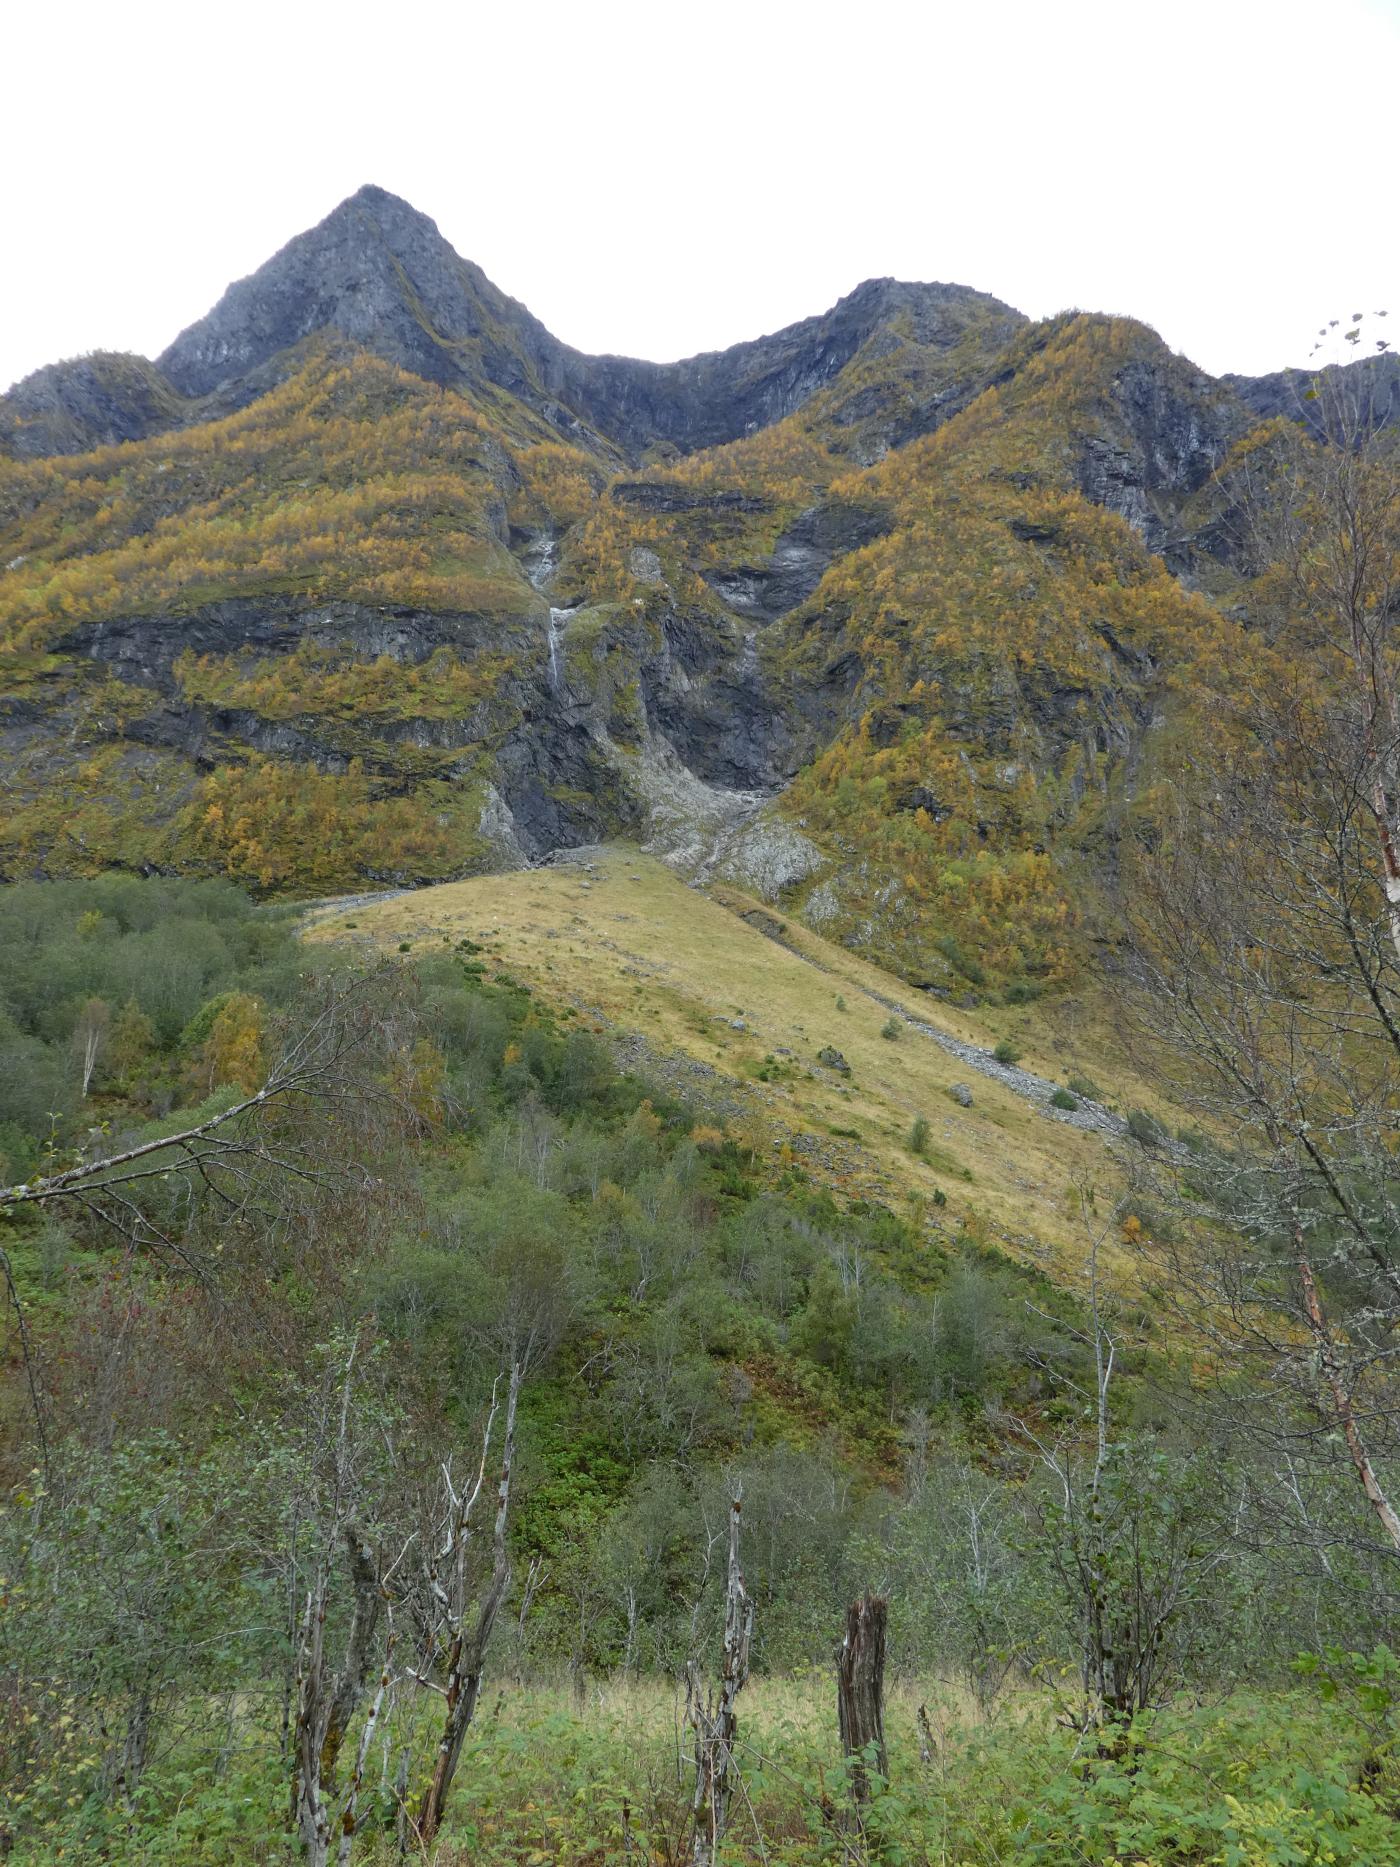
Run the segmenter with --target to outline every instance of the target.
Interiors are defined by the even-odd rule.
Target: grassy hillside
[[[976,1048],[987,1065],[998,1043],[1013,1047],[1020,1066],[1063,1088],[1070,1079],[1095,1083],[1114,1106],[1130,1108],[1147,1098],[1128,1056],[1082,1006],[1049,1020],[1041,1007],[1011,1008],[976,1016],[935,1003],[856,954],[725,885],[700,894],[657,859],[634,849],[608,846],[554,867],[475,879],[315,913],[309,938],[428,953],[469,939],[507,971],[613,1034],[640,1033],[653,1058],[687,1060],[673,1079],[744,1132],[756,1134],[769,1154],[850,1197],[873,1198],[922,1215],[932,1234],[946,1237],[962,1229],[1073,1282],[1083,1263],[1080,1189],[1096,1184],[1110,1202],[1123,1172],[1105,1138],[951,1053],[920,1025]],[[919,1152],[910,1145],[911,1129],[921,1117],[931,1132]],[[822,1061],[821,1051],[834,1048],[850,1069],[847,1076]],[[955,1083],[971,1090],[970,1108],[949,1097]]]

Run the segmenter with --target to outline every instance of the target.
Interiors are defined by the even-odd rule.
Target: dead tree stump
[[[867,1592],[847,1609],[844,1636],[837,1657],[838,1717],[840,1736],[845,1755],[853,1759],[851,1781],[858,1822],[871,1796],[867,1765],[872,1749],[876,1767],[883,1778],[889,1773],[883,1722],[883,1699],[887,1636],[887,1598]]]
[[[721,1667],[717,1691],[703,1689],[698,1668],[693,1661],[687,1667],[686,1714],[694,1733],[696,1778],[693,1802],[692,1867],[713,1867],[727,1825],[730,1802],[739,1776],[734,1753],[738,1727],[735,1701],[748,1680],[753,1626],[753,1603],[746,1590],[740,1563],[741,1496],[736,1493],[730,1505],[726,1604]]]

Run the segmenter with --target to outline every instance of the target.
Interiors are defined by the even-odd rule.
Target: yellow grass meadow
[[[1101,1211],[1124,1180],[1112,1143],[1051,1117],[905,1022],[896,1040],[882,1035],[892,1010],[983,1049],[1014,1037],[1025,1068],[1060,1082],[1076,1072],[1094,1076],[1124,1106],[1143,1095],[1121,1050],[1106,1072],[1104,1022],[1081,1004],[963,1011],[935,1001],[862,958],[730,887],[702,893],[651,854],[610,844],[553,866],[481,876],[384,898],[325,904],[307,916],[307,938],[421,952],[470,938],[503,970],[612,1035],[636,1032],[656,1056],[687,1058],[715,1073],[681,1079],[693,1099],[743,1105],[728,1121],[783,1164],[795,1157],[816,1178],[847,1194],[910,1209],[945,1198],[938,1224],[962,1224],[975,1236],[1073,1282],[1087,1254],[1082,1196],[1093,1188]],[[920,1115],[930,1124],[929,1143],[922,1158],[908,1147],[909,1128]],[[828,1046],[840,1052],[852,1072],[845,1079],[819,1061]],[[972,1107],[960,1107],[947,1092],[960,1082],[972,1090]]]

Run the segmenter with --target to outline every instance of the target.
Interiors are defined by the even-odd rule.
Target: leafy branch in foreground
[[[377,989],[391,969],[383,966],[374,972],[326,982],[314,1014],[291,1029],[284,1048],[258,1090],[174,1132],[0,1188],[0,1219],[67,1205],[81,1210],[136,1251],[148,1249],[166,1255],[206,1282],[209,1268],[185,1229],[167,1221],[142,1194],[178,1183],[187,1207],[202,1192],[224,1226],[250,1219],[271,1228],[278,1217],[268,1204],[268,1188],[298,1182],[315,1189],[346,1170],[365,1175],[358,1162],[333,1159],[325,1122],[315,1118],[333,1104],[402,1101],[393,1077],[353,1066],[396,1034],[396,1007]],[[10,1253],[0,1244],[0,1272],[16,1326],[42,1462],[48,1463],[42,1396],[31,1329]]]

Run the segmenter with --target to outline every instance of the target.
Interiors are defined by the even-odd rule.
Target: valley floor
[[[1058,1867],[1397,1867],[1400,1832],[1384,1799],[1354,1787],[1362,1741],[1344,1717],[1297,1696],[1238,1695],[1140,1720],[1128,1753],[1105,1758],[1056,1717],[1061,1702],[1040,1687],[1005,1692],[981,1711],[969,1689],[934,1678],[903,1681],[887,1701],[888,1780],[875,1779],[863,1834],[855,1822],[837,1734],[831,1679],[816,1677],[754,1680],[739,1697],[739,1784],[718,1859],[726,1867],[872,1867],[1007,1867],[1028,1861]],[[492,1688],[467,1742],[446,1827],[430,1858],[433,1867],[689,1867],[693,1775],[680,1695],[668,1682],[643,1678],[519,1685],[507,1676]],[[298,1852],[281,1830],[283,1784],[265,1761],[247,1765],[232,1723],[224,1772],[155,1821],[118,1822],[107,1849],[70,1857],[198,1867],[290,1867]],[[371,1754],[355,1858],[377,1867],[397,1861],[389,1768]],[[69,1852],[39,1844],[15,1854],[28,1867],[55,1867]]]
[[[889,1782],[877,1784],[864,1837],[852,1819],[829,1676],[757,1680],[740,1696],[738,1759],[742,1781],[719,1858],[730,1867],[898,1864],[914,1867],[1005,1867],[1031,1861],[1046,1867],[1284,1867],[1284,1863],[1351,1863],[1373,1867],[1400,1861],[1400,1831],[1390,1813],[1350,1787],[1358,1737],[1318,1708],[1293,1698],[1241,1695],[1143,1720],[1131,1754],[1108,1760],[1057,1719],[1067,1706],[1039,1687],[1012,1691],[980,1711],[969,1689],[937,1679],[907,1680],[892,1691],[886,1708]],[[562,1687],[502,1692],[464,1767],[461,1805],[438,1857],[438,1867],[636,1862],[668,1867],[690,1860],[689,1825],[693,1764],[685,1752],[681,1700],[662,1682],[595,1682],[580,1700]]]

